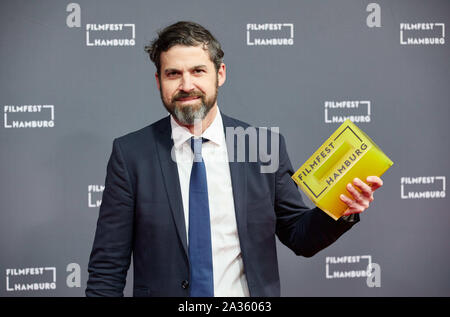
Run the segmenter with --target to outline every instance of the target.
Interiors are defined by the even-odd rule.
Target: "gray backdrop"
[[[446,25],[450,25],[450,1],[440,1],[305,1],[213,1],[209,0],[147,1],[75,1],[17,1],[0,3],[0,102],[3,117],[0,129],[0,207],[0,277],[3,281],[0,291],[1,296],[83,296],[87,278],[87,265],[95,230],[108,159],[114,138],[143,127],[166,115],[154,79],[154,67],[143,49],[161,28],[179,20],[193,20],[209,28],[223,45],[228,80],[219,92],[219,106],[223,112],[256,126],[279,127],[286,140],[292,164],[296,170],[341,123],[330,120],[332,116],[369,116],[370,122],[354,122],[370,136],[395,163],[383,177],[385,185],[375,195],[375,201],[361,217],[361,222],[331,246],[311,258],[297,257],[282,245],[278,245],[282,296],[450,296],[449,214],[445,183],[449,165],[449,145],[448,141],[450,58]],[[357,108],[325,108],[326,102],[369,101],[370,113],[366,102]],[[134,46],[101,46],[102,39],[134,39]],[[256,39],[282,38],[293,45],[256,45]],[[249,24],[267,24],[282,24],[281,30],[247,30]],[[120,30],[94,31],[90,25],[129,24]],[[368,262],[379,264],[370,281],[357,273],[366,270]],[[130,268],[125,295],[131,296],[132,272]],[[97,46],[88,45],[91,40],[100,39]]]

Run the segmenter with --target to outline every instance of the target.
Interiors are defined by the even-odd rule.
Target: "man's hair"
[[[145,46],[145,50],[149,55],[157,69],[158,76],[160,76],[161,67],[160,56],[162,52],[166,52],[172,47],[176,45],[191,46],[198,46],[202,45],[204,49],[209,51],[210,60],[215,64],[216,72],[219,70],[224,54],[219,43],[209,31],[202,26],[194,22],[180,21],[165,28],[158,32],[158,37],[152,41],[150,45]]]

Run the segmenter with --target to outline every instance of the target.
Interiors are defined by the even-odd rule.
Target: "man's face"
[[[186,46],[176,45],[160,55],[161,68],[160,77],[155,74],[162,101],[168,112],[172,114],[178,122],[184,125],[193,125],[196,119],[203,120],[206,116],[211,108],[216,105],[218,87],[222,85],[225,81],[225,66],[223,63],[217,72],[214,65],[209,56],[208,51],[199,46]]]

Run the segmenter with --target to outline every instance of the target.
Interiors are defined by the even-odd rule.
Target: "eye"
[[[170,71],[166,72],[166,76],[169,78],[173,78],[177,76],[179,73],[178,71],[172,70],[174,71]]]
[[[196,74],[200,74],[205,73],[205,70],[203,69],[194,69],[194,73]]]

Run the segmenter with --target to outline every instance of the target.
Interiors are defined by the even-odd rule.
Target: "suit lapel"
[[[176,227],[178,235],[182,243],[186,256],[188,255],[187,246],[187,240],[186,227],[184,215],[178,171],[176,162],[172,160],[171,153],[173,145],[173,141],[171,137],[171,132],[170,117],[163,119],[157,127],[158,134],[155,141],[157,145],[157,149],[164,181],[165,188],[169,199],[169,202]]]

